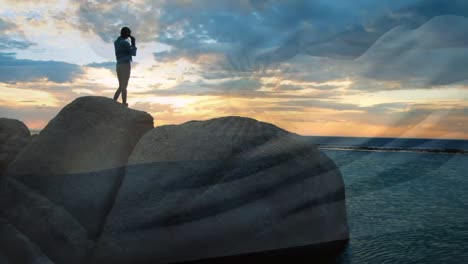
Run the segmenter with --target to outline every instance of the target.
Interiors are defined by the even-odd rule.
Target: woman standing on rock
[[[128,106],[127,101],[127,90],[128,82],[130,77],[132,56],[136,56],[136,52],[137,48],[136,46],[135,39],[131,34],[131,30],[127,27],[122,27],[120,35],[114,42],[115,53],[117,62],[116,66],[116,70],[119,83],[119,87],[115,93],[114,98],[116,102],[121,92],[122,94],[122,103],[126,106]],[[130,37],[131,41],[131,45],[125,40]]]

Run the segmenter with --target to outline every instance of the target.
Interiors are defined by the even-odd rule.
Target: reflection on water
[[[346,187],[347,207],[348,218],[351,231],[351,237],[347,248],[337,259],[336,263],[468,263],[468,166],[468,155],[395,152],[372,152],[324,150],[327,155],[335,161],[342,171]]]
[[[448,224],[445,226],[436,226],[430,229],[411,230],[379,235],[359,237],[353,237],[345,251],[337,263],[467,263],[468,259],[468,228],[466,224]]]

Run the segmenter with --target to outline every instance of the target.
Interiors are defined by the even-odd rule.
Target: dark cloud
[[[148,42],[154,40],[156,36],[158,28],[158,15],[157,2],[153,1],[143,2],[139,4],[131,1],[93,1],[81,0],[77,3],[79,4],[77,14],[80,22],[76,25],[83,31],[88,32],[93,32],[100,36],[105,42],[113,42],[120,34],[120,29],[124,26],[131,28],[132,34],[136,36],[138,41]]]
[[[217,83],[218,84],[207,83],[201,80],[195,81],[185,81],[170,89],[153,90],[152,93],[154,95],[165,95],[169,96],[180,95],[196,95],[200,96],[209,95],[245,97],[261,97],[266,95],[265,93],[255,91],[260,88],[261,88],[261,84],[259,80],[250,78],[252,79],[243,79],[229,80]]]
[[[210,79],[231,77],[243,72],[247,74],[266,73],[265,68],[276,68],[298,55],[306,55],[339,59],[348,59],[357,58],[363,54],[371,47],[375,48],[382,41],[381,36],[388,37],[386,33],[402,26],[409,29],[416,29],[436,16],[445,15],[455,15],[468,16],[468,2],[461,0],[384,0],[380,1],[366,0],[351,1],[343,0],[295,0],[291,1],[271,0],[250,0],[236,1],[202,0],[196,1],[173,0],[169,1],[148,1],[139,3],[99,1],[95,2],[80,1],[78,11],[80,22],[79,26],[82,30],[95,32],[104,40],[110,42],[114,40],[122,26],[127,25],[131,27],[137,38],[143,41],[156,41],[169,45],[171,50],[154,53],[156,61],[171,61],[180,58],[185,58],[202,65],[203,73]],[[375,72],[368,72],[366,76],[379,79],[399,79],[399,73],[413,72],[421,62],[420,57],[433,58],[440,61],[439,65],[449,64],[445,73],[442,69],[431,73],[427,68],[421,71],[420,75],[434,74],[434,78],[429,84],[447,84],[461,79],[461,71],[452,71],[452,68],[464,65],[465,59],[452,51],[437,54],[401,55],[405,51],[412,48],[412,42],[403,42],[384,59],[391,61],[396,52],[401,71],[392,72],[394,67],[390,62],[388,68],[379,60],[381,67],[373,68]],[[466,35],[466,30],[454,28],[449,24],[441,25],[440,32],[455,35]],[[323,70],[309,73],[305,78],[320,78],[327,79],[332,73],[328,71],[325,78],[320,76]],[[219,60],[204,64],[203,55],[218,55]],[[445,39],[442,35],[440,40],[446,47],[461,39]],[[347,75],[336,70],[334,75]],[[386,38],[390,42],[396,41]]]
[[[417,3],[416,1],[379,1],[376,5],[376,1],[361,0],[356,3],[351,4],[345,1],[318,1],[246,1],[238,2],[237,6],[230,1],[199,1],[189,4],[185,1],[168,1],[161,7],[160,18],[161,29],[158,40],[171,46],[182,53],[189,51],[195,53],[200,52],[199,46],[208,46],[213,53],[228,46],[227,55],[236,58],[247,55],[252,56],[261,64],[271,64],[288,59],[299,53],[317,56],[342,57],[355,57],[361,54],[379,37],[389,29],[403,22],[395,18],[384,20],[380,17],[389,17],[389,12],[395,17],[395,13],[409,5]],[[369,18],[379,21],[369,29]],[[232,69],[237,71],[238,65],[234,64]]]
[[[249,6],[243,2],[245,8],[241,8],[241,4],[236,5],[225,1],[202,1],[191,4],[181,1],[168,1],[161,9],[161,31],[157,40],[173,47],[175,53],[184,55],[189,54],[195,55],[201,53],[223,53],[226,57],[225,65],[227,69],[234,71],[257,70],[259,66],[278,62],[291,57],[298,53],[299,44],[297,34],[307,28],[312,28],[321,31],[311,35],[319,37],[337,25],[336,21],[343,23],[350,19],[347,12],[337,12],[337,8],[330,8],[322,1],[252,1]]]
[[[314,27],[303,27],[298,29],[297,33],[280,47],[270,54],[270,57],[277,57],[282,54],[286,54],[288,58],[298,53],[302,53],[314,56],[325,56],[337,58],[355,58],[359,56],[364,52],[377,40],[388,31],[398,26],[405,26],[409,28],[415,28],[423,24],[435,16],[446,15],[455,15],[468,16],[468,2],[461,0],[448,1],[444,0],[427,0],[413,1],[394,1],[390,2],[386,1],[360,1],[347,9],[343,1],[329,1],[329,5],[327,9],[335,7],[341,7],[344,12],[349,12],[351,15],[345,15],[343,20],[343,14],[338,11],[334,13],[327,10],[327,17],[336,19],[337,23],[333,23],[333,30],[327,29],[327,27],[319,24],[320,32]]]
[[[182,95],[197,96],[216,96],[238,98],[281,98],[302,99],[306,98],[323,99],[329,99],[339,95],[339,92],[335,90],[327,90],[321,91],[309,96],[300,94],[288,93],[284,93],[280,90],[276,91],[261,91],[262,84],[257,78],[241,78],[239,79],[223,81],[215,84],[213,83],[208,83],[204,80],[190,81],[184,81],[169,89],[161,89],[156,85],[153,86],[151,92],[147,92],[147,91],[139,93],[135,92],[133,93],[143,96],[178,96]]]
[[[223,79],[230,78],[234,75],[230,72],[229,72],[221,70],[217,69],[219,70],[209,71],[203,71],[199,74],[206,80],[210,80]]]
[[[82,71],[79,65],[56,61],[39,61],[22,59],[18,59],[15,57],[15,53],[0,53],[0,82],[34,81],[41,78],[46,78],[51,81],[59,83],[70,81],[76,76],[82,73]]]
[[[369,78],[388,81],[397,80],[416,87],[429,87],[454,83],[467,79],[468,65],[468,17],[446,15],[435,17],[416,29],[412,30],[405,27],[398,27],[387,33],[381,38],[362,56],[356,60],[355,64],[362,68],[362,75]]]
[[[169,51],[162,51],[158,52],[154,52],[153,54],[154,58],[158,61],[165,62],[174,60],[180,57],[180,54],[177,54],[173,52]]]
[[[262,85],[260,81],[256,79],[240,79],[238,80],[232,80],[223,82],[217,85],[210,85],[213,87],[219,87],[223,89],[224,91],[229,90],[256,90],[262,87]]]
[[[2,18],[0,18],[0,32],[4,32],[2,31],[13,29],[15,26],[15,24],[6,20]]]
[[[11,35],[11,33],[17,34],[18,28],[16,24],[10,21],[8,21],[2,18],[0,18],[0,50],[9,49],[25,49],[31,46],[36,45],[34,43],[26,40],[22,38],[22,37],[18,39],[18,37],[14,38]]]
[[[413,25],[417,26],[425,22],[433,17],[443,15],[451,15],[468,16],[468,2],[464,0],[452,0],[448,1],[444,0],[420,0],[414,4],[407,7],[401,9],[398,13],[401,16],[395,16],[396,19],[407,21],[412,21]],[[407,22],[405,23],[409,24],[412,22]]]
[[[110,62],[105,62],[95,63],[97,62],[90,63],[84,66],[90,67],[97,68],[102,68],[110,70],[115,70],[116,64],[116,62],[112,61],[108,61]]]
[[[288,84],[288,85],[283,84],[278,87],[279,90],[288,91],[293,91],[302,90],[303,88],[302,86],[292,85]]]
[[[26,49],[30,47],[31,46],[35,45],[34,43],[26,40],[16,40],[9,37],[1,36],[0,37],[0,50],[9,49]]]

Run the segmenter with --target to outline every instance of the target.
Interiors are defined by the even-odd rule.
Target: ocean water
[[[322,136],[308,136],[310,141],[320,146],[341,148],[339,147],[369,147],[382,148],[403,149],[410,150],[414,149],[423,150],[445,150],[450,149],[455,150],[468,150],[468,140],[452,139],[434,139],[412,138],[379,138],[357,137],[344,137]]]
[[[347,211],[350,230],[350,241],[345,251],[337,258],[337,263],[468,263],[468,154],[451,154],[416,152],[333,150],[322,149],[339,166],[345,182]],[[425,146],[435,142],[406,140],[407,145],[401,143],[398,147],[408,148]],[[466,140],[458,144],[436,141],[443,148],[450,144],[451,148],[464,149],[468,144]],[[395,143],[399,141],[390,140],[379,146],[384,147],[391,142]]]

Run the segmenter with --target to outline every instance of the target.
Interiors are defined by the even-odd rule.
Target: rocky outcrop
[[[101,97],[88,96],[78,98],[63,108],[55,118],[51,120],[41,132],[37,139],[20,154],[17,161],[10,167],[8,173],[16,175],[26,175],[32,173],[36,175],[66,174],[87,172],[91,172],[125,166],[127,162],[128,156],[139,139],[144,133],[153,127],[153,118],[147,113],[127,108],[111,99]]]
[[[47,262],[40,262],[46,259],[53,261],[52,263],[78,263],[86,256],[88,251],[93,247],[93,241],[89,239],[86,231],[82,225],[67,210],[44,197],[35,190],[28,187],[12,178],[6,178],[2,180],[0,188],[0,229],[4,231],[1,236],[0,243],[0,253],[8,257],[12,263],[49,263]],[[23,262],[26,257],[29,260]]]
[[[79,263],[88,253],[102,228],[102,224],[112,205],[121,181],[128,158],[135,145],[142,135],[153,127],[153,118],[147,113],[130,109],[108,98],[88,96],[79,98],[65,107],[48,124],[34,140],[23,149],[5,171],[0,187],[0,218],[14,225],[23,235],[29,239],[54,263]]]
[[[183,124],[157,127],[144,135],[132,152],[119,193],[90,261],[97,263],[133,263],[138,262],[161,263],[190,260],[299,246],[348,239],[349,234],[346,216],[344,184],[340,172],[332,161],[301,137],[270,124],[243,117],[224,117],[203,121],[191,121]]]
[[[37,263],[52,264],[49,258],[43,254],[37,246],[29,240],[30,239],[17,230],[15,226],[8,222],[0,218],[0,247],[2,250],[0,253],[0,263],[4,264],[17,263]]]
[[[0,118],[0,176],[11,161],[12,161],[22,148],[23,148],[29,143],[31,135],[29,130],[25,124],[19,120],[6,118]]]
[[[81,97],[67,105],[11,162],[0,179],[0,262],[25,263],[162,263],[209,258],[347,240],[349,236],[346,214],[344,185],[340,172],[333,162],[304,138],[275,126],[249,118],[232,116],[202,121],[192,121],[179,125],[165,125],[153,129],[153,118],[147,113],[130,109],[110,99],[99,97]],[[300,252],[311,252],[308,248]]]

